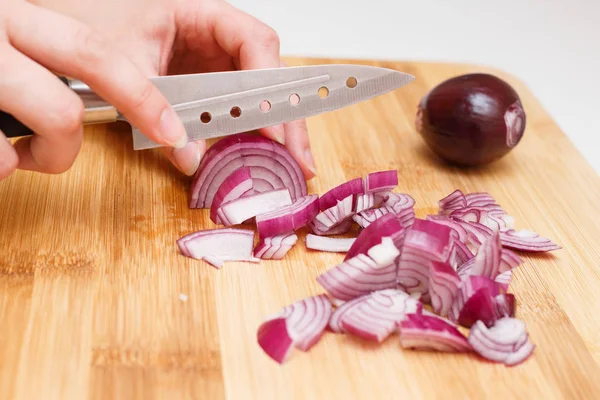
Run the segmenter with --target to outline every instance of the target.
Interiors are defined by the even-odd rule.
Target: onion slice
[[[411,196],[401,193],[389,193],[383,198],[385,199],[380,207],[370,209],[359,212],[353,216],[353,220],[364,229],[376,220],[389,213],[395,214],[404,228],[410,228],[414,222],[415,218],[414,206],[415,201]]]
[[[292,200],[288,189],[277,189],[254,194],[236,199],[224,204],[218,209],[217,214],[224,225],[229,226],[240,224],[258,215],[266,213],[277,209],[281,207],[292,205]]]
[[[329,252],[347,252],[350,248],[356,239],[354,238],[332,238],[315,235],[309,233],[306,237],[306,247],[310,249]]]
[[[454,269],[447,263],[433,261],[429,263],[430,268],[429,273],[429,291],[434,312],[443,317],[448,317],[452,305],[459,294],[461,283],[460,278]]]
[[[278,260],[284,258],[285,256],[298,241],[297,235],[293,232],[288,233],[262,239],[259,241],[254,249],[254,257],[265,259],[274,259]]]
[[[193,179],[189,204],[190,208],[209,208],[218,189],[226,178],[239,168],[245,166],[250,168],[253,179],[255,191],[259,192],[269,190],[288,188],[292,201],[307,194],[307,187],[305,178],[298,164],[285,147],[277,142],[252,133],[241,133],[223,138],[210,147],[203,157]]]
[[[309,297],[284,307],[279,313],[267,319],[258,329],[257,338],[259,344],[265,353],[280,364],[288,359],[292,346],[302,351],[307,351],[319,341],[328,323],[332,313],[332,306],[326,295],[321,294],[316,296]]]
[[[340,201],[352,196],[364,193],[363,179],[360,177],[358,177],[333,188],[321,196],[319,200],[319,205],[321,211],[329,209],[335,206]]]
[[[398,172],[395,170],[388,170],[386,171],[382,171],[370,173],[365,177],[364,182],[364,189],[365,193],[369,193],[386,192],[392,191],[398,184]]]
[[[246,167],[241,167],[236,170],[223,181],[216,193],[210,208],[210,217],[213,222],[217,224],[222,224],[217,214],[217,211],[222,204],[230,202],[243,196],[253,194],[253,183],[250,168]]]
[[[483,276],[494,279],[498,274],[501,261],[501,253],[502,247],[500,243],[500,237],[497,231],[492,236],[485,240],[479,249],[471,268],[470,274]]]
[[[342,331],[364,339],[380,343],[397,330],[399,323],[403,318],[406,313],[414,313],[422,308],[421,303],[401,290],[391,289],[374,292],[369,295],[361,297],[362,301],[344,313],[340,321]]]
[[[408,293],[422,293],[424,303],[429,301],[429,279],[430,261],[436,261],[443,262],[448,260],[452,247],[452,230],[447,226],[421,219],[416,219],[412,227],[406,233],[398,266],[398,270],[397,281],[401,288]]]
[[[512,270],[508,270],[496,276],[495,281],[496,282],[500,285],[505,292],[508,291],[509,286],[511,282],[512,278],[513,271]]]
[[[215,267],[220,269],[225,261],[245,261],[256,262],[260,261],[252,256],[252,250],[254,243],[254,232],[249,230],[228,228],[222,228],[195,232],[184,236],[177,240],[177,244],[180,250],[183,255],[195,259],[207,261]]]
[[[487,327],[483,322],[478,321],[474,324],[469,333],[468,341],[474,351],[483,357],[491,361],[503,363],[507,366],[515,366],[522,363],[532,355],[536,346],[529,339],[529,335],[523,322],[515,318],[502,318],[497,321],[493,327]]]
[[[400,340],[402,348],[415,349],[433,350],[445,352],[471,352],[471,346],[465,336],[455,327],[448,322],[438,317],[429,316],[421,313],[414,313],[410,314],[406,314],[400,325]]]
[[[353,220],[347,220],[340,223],[330,228],[327,227],[315,219],[311,220],[307,225],[314,234],[320,236],[326,236],[342,234],[349,232],[353,224]]]
[[[360,254],[366,254],[371,247],[380,243],[383,237],[391,237],[397,248],[401,248],[405,231],[398,219],[392,214],[388,214],[376,220],[376,221],[360,232],[353,244],[346,254],[345,261],[354,257]]]
[[[500,237],[502,245],[514,249],[529,252],[545,252],[562,249],[562,247],[552,242],[550,239],[543,237],[537,233],[529,230],[524,230],[516,231],[513,229],[500,230]]]
[[[276,236],[288,232],[297,230],[305,226],[314,219],[318,212],[318,196],[313,194],[305,196],[299,198],[290,205],[277,208],[269,212],[262,213],[256,216],[255,220],[259,238],[264,238]]]
[[[462,191],[456,190],[440,200],[439,199],[438,205],[439,209],[438,214],[443,216],[448,215],[453,211],[459,209],[465,208],[467,205],[466,199]]]
[[[317,277],[317,281],[331,296],[337,300],[347,301],[375,291],[396,288],[396,269],[395,258],[400,254],[390,238],[383,238],[381,244],[372,247],[369,251],[369,255],[359,254],[330,269]]]

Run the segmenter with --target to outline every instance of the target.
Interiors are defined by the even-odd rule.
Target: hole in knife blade
[[[240,117],[242,113],[242,111],[239,106],[235,106],[231,108],[230,113],[231,117],[236,118]]]
[[[205,123],[209,123],[212,119],[212,117],[210,113],[208,112],[203,112],[200,117],[201,122]]]
[[[323,86],[324,87],[319,88],[318,93],[318,94],[321,99],[325,99],[329,95],[329,91],[328,88]]]
[[[298,105],[300,102],[300,96],[296,93],[294,93],[290,95],[289,100],[290,104],[294,106]]]
[[[271,107],[271,103],[269,101],[265,100],[264,100],[260,103],[260,107],[259,107],[262,112],[266,112],[270,111]]]
[[[354,77],[349,77],[346,82],[346,86],[349,88],[355,88],[357,85],[357,79]]]

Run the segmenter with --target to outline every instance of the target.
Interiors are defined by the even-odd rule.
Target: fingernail
[[[159,130],[162,137],[167,141],[169,145],[177,149],[183,149],[188,143],[188,138],[184,127],[176,113],[169,106],[161,114]]]
[[[280,144],[284,145],[285,143],[285,131],[283,125],[277,125],[273,127],[273,129],[275,138]]]
[[[180,170],[186,175],[191,176],[195,173],[198,168],[201,159],[200,148],[196,142],[189,142],[185,147],[178,149],[174,149],[172,154],[174,160],[177,164]]]
[[[316,175],[317,175],[317,173],[314,161],[310,148],[309,148],[305,150],[304,155],[305,160],[309,169]]]

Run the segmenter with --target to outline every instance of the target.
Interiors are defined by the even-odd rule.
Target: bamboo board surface
[[[528,119],[524,139],[511,154],[491,166],[466,172],[441,164],[427,149],[413,127],[417,102],[427,91],[442,80],[458,74],[491,70],[469,65],[359,61],[409,72],[417,79],[405,88],[348,108],[308,119],[310,137],[319,175],[309,182],[309,192],[321,193],[346,180],[380,169],[398,169],[400,190],[414,196],[418,218],[437,211],[437,201],[455,189],[490,192],[517,221],[517,228],[530,228],[562,245],[564,249],[544,256],[523,255],[525,262],[515,273],[510,291],[517,296],[519,318],[525,321],[536,349],[533,357],[515,369],[485,362],[472,355],[441,354],[403,350],[394,336],[379,346],[328,333],[308,354],[296,351],[283,367],[276,364],[256,345],[256,331],[262,319],[292,302],[323,291],[314,278],[343,259],[343,255],[306,251],[301,230],[299,243],[282,261],[264,261],[260,264],[228,263],[220,270],[180,255],[174,241],[188,232],[214,227],[206,211],[187,208],[189,179],[182,176],[156,151],[133,152],[128,126],[88,126],[81,155],[69,172],[54,177],[20,171],[0,183],[0,394],[2,399],[373,399],[403,398],[418,399],[587,399],[600,398],[600,246],[600,179],[522,83],[498,71],[491,71],[512,83],[523,100]],[[289,65],[345,62],[349,60],[289,59]]]

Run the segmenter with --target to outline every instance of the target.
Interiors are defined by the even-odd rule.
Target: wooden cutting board
[[[226,264],[222,270],[180,255],[174,240],[189,232],[213,227],[206,210],[190,210],[187,206],[189,179],[181,176],[157,151],[134,152],[127,126],[96,126],[87,128],[80,157],[69,172],[54,177],[20,171],[0,183],[0,387],[2,399],[279,399],[475,399],[492,398],[553,399],[600,399],[600,244],[600,180],[523,83],[498,71],[471,65],[360,61],[364,63],[397,69],[416,75],[416,80],[405,88],[352,107],[309,119],[310,138],[320,176],[309,182],[309,191],[321,193],[348,179],[381,169],[398,169],[400,191],[409,193],[417,200],[417,217],[437,211],[437,201],[458,187],[465,191],[489,191],[517,220],[517,227],[533,229],[565,247],[551,255],[523,256],[526,262],[516,271],[511,288],[518,300],[518,316],[525,321],[536,348],[533,358],[513,369],[483,361],[474,356],[403,350],[395,336],[378,346],[341,335],[327,334],[309,353],[295,352],[283,367],[270,360],[256,344],[256,330],[264,317],[297,300],[323,291],[314,278],[343,259],[343,255],[306,251],[302,239],[283,261]],[[525,138],[509,156],[490,166],[468,172],[448,167],[431,155],[413,128],[417,101],[432,87],[450,76],[477,71],[492,72],[510,81],[521,95],[528,117]],[[289,65],[344,62],[348,60],[289,59]]]

